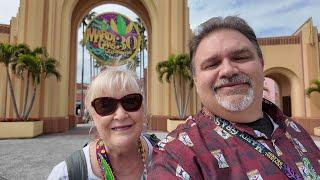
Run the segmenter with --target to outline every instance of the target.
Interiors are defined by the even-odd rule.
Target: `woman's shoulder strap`
[[[143,136],[145,136],[149,141],[152,145],[153,146],[154,146],[161,140],[154,134],[143,134]]]
[[[87,180],[88,178],[88,173],[86,160],[85,155],[82,149],[74,152],[68,157],[67,158],[65,161],[67,165],[68,174],[69,180]]]

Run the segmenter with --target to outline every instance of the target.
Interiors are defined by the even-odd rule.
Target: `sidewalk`
[[[70,130],[65,133],[47,135],[43,135],[36,138],[28,139],[0,140],[0,180],[45,180],[54,166],[65,159],[69,154],[76,150],[81,149],[84,144],[89,141],[89,137],[88,133],[90,128],[90,124],[80,124],[75,128]],[[152,132],[161,138],[165,137],[166,133],[160,132]]]
[[[0,177],[10,180],[30,179],[41,180],[46,179],[49,174],[54,166],[59,162],[65,159],[67,155],[76,150],[79,149],[89,140],[88,135],[88,131],[89,127],[82,125],[65,133],[54,134],[50,135],[43,135],[36,138],[28,139],[0,140]]]
[[[88,131],[91,127],[87,124],[81,124],[76,128],[72,129],[65,133],[54,134],[50,135],[43,135],[33,139],[0,140],[0,180],[45,180],[54,166],[65,159],[69,154],[78,149],[81,149],[84,144],[89,141]],[[165,137],[166,133],[162,132],[151,132],[156,134],[161,139]],[[318,147],[320,147],[320,137],[313,137]]]

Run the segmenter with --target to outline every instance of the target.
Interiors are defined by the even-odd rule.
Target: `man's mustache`
[[[220,88],[224,86],[229,86],[237,84],[242,84],[247,83],[250,87],[252,84],[252,82],[250,77],[244,74],[238,74],[236,75],[235,75],[229,78],[222,78],[217,81],[213,87],[214,92],[215,91]]]

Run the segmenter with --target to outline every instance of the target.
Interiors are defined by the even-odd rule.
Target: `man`
[[[148,179],[263,179],[320,179],[320,152],[308,133],[299,125],[286,116],[273,104],[263,98],[263,85],[264,79],[263,68],[264,64],[261,50],[258,44],[255,34],[249,25],[242,18],[230,16],[225,18],[217,17],[209,20],[200,26],[197,33],[190,42],[190,55],[192,62],[192,71],[197,91],[204,107],[198,114],[189,117],[185,123],[179,126],[157,145],[159,149],[155,149],[153,161],[148,173]]]

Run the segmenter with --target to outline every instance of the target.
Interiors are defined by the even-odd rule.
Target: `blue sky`
[[[255,31],[258,37],[283,36],[291,35],[310,17],[312,17],[314,26],[320,27],[320,0],[239,0],[188,0],[189,12],[190,17],[189,18],[191,29],[195,30],[195,27],[214,16],[220,16],[224,17],[230,15],[237,15],[245,19],[252,27]],[[10,19],[12,16],[16,16],[20,0],[0,0],[0,24],[9,24]],[[122,6],[109,4],[97,7],[93,10],[99,13],[106,11],[115,11],[124,14],[133,20],[137,17],[132,11]],[[77,73],[78,81],[80,80],[81,66],[81,48],[79,45],[78,50],[78,61],[77,66],[78,71]],[[85,67],[89,67],[89,56],[87,52],[85,55]],[[85,76],[85,82],[89,82],[89,77]],[[85,69],[85,74],[89,74],[89,70]],[[79,34],[78,39],[82,39],[80,32]]]
[[[310,17],[312,17],[314,25],[320,27],[320,0],[244,0],[222,0],[224,1],[216,0],[188,0],[190,19],[190,23],[192,30],[201,23],[215,16],[220,16],[224,17],[230,15],[238,15],[246,20],[254,29],[258,37],[280,36],[291,35]]]
[[[253,27],[259,37],[277,36],[290,35],[311,16],[315,26],[320,26],[320,0],[242,0],[188,0],[189,11],[190,15],[190,24],[192,29],[193,29],[202,22],[214,16],[219,16],[238,15],[243,18]],[[0,0],[0,23],[4,24],[8,24],[11,17],[16,15],[20,0]],[[124,8],[114,7],[110,10],[119,11],[124,11],[121,13],[126,13],[130,12],[122,9]]]

